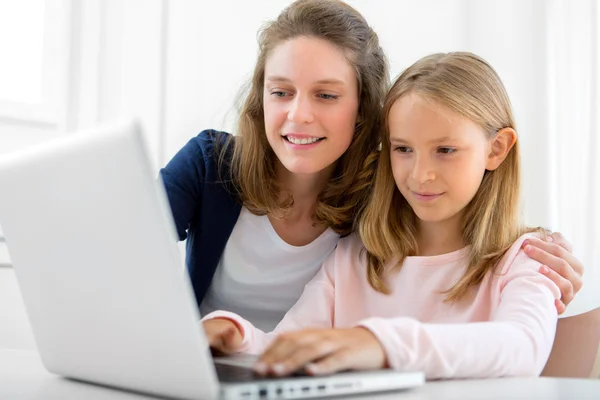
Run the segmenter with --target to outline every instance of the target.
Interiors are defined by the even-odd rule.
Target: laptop
[[[200,316],[182,256],[177,245],[174,223],[164,189],[152,169],[141,128],[137,122],[126,122],[69,135],[25,150],[0,157],[0,220],[42,362],[48,371],[65,377],[154,395],[185,399],[320,398],[335,395],[379,392],[411,388],[424,383],[424,374],[382,370],[367,372],[346,372],[323,377],[300,375],[282,378],[262,378],[254,375],[244,357],[213,359],[200,322]]]

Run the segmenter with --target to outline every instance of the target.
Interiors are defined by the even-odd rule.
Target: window
[[[5,101],[33,104],[38,104],[42,102],[42,89],[44,26],[45,0],[21,0],[17,2],[0,2],[0,48],[3,54],[3,60],[0,64],[0,100]]]
[[[0,50],[2,54],[2,61],[0,65],[0,124],[16,121],[35,124],[58,125],[63,117],[63,113],[67,91],[68,51],[69,25],[68,21],[70,0],[19,0],[19,1],[0,1]]]

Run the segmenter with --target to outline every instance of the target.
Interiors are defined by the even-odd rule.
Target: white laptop
[[[139,125],[132,122],[74,134],[19,152],[0,157],[0,220],[42,361],[50,372],[75,379],[162,396],[187,399],[320,398],[332,395],[365,393],[404,389],[421,385],[424,381],[423,373],[404,373],[388,370],[342,373],[324,377],[293,376],[281,379],[256,377],[249,368],[236,367],[237,362],[214,362],[199,322],[200,317],[182,257],[177,246],[174,224],[164,189],[152,171]]]

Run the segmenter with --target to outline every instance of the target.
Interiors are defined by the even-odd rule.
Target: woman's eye
[[[323,99],[328,100],[334,100],[339,98],[340,97],[336,95],[326,94],[319,94],[318,96]]]
[[[271,95],[276,97],[280,97],[281,98],[286,97],[287,93],[282,91],[273,91],[275,92],[271,92]]]

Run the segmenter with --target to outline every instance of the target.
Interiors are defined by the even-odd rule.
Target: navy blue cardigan
[[[205,130],[186,144],[160,172],[166,191],[180,241],[187,238],[186,257],[186,264],[198,305],[201,303],[211,283],[214,274],[227,242],[241,212],[241,203],[235,194],[230,179],[229,163],[232,151],[228,150],[219,172],[219,154],[230,134],[213,130]]]

